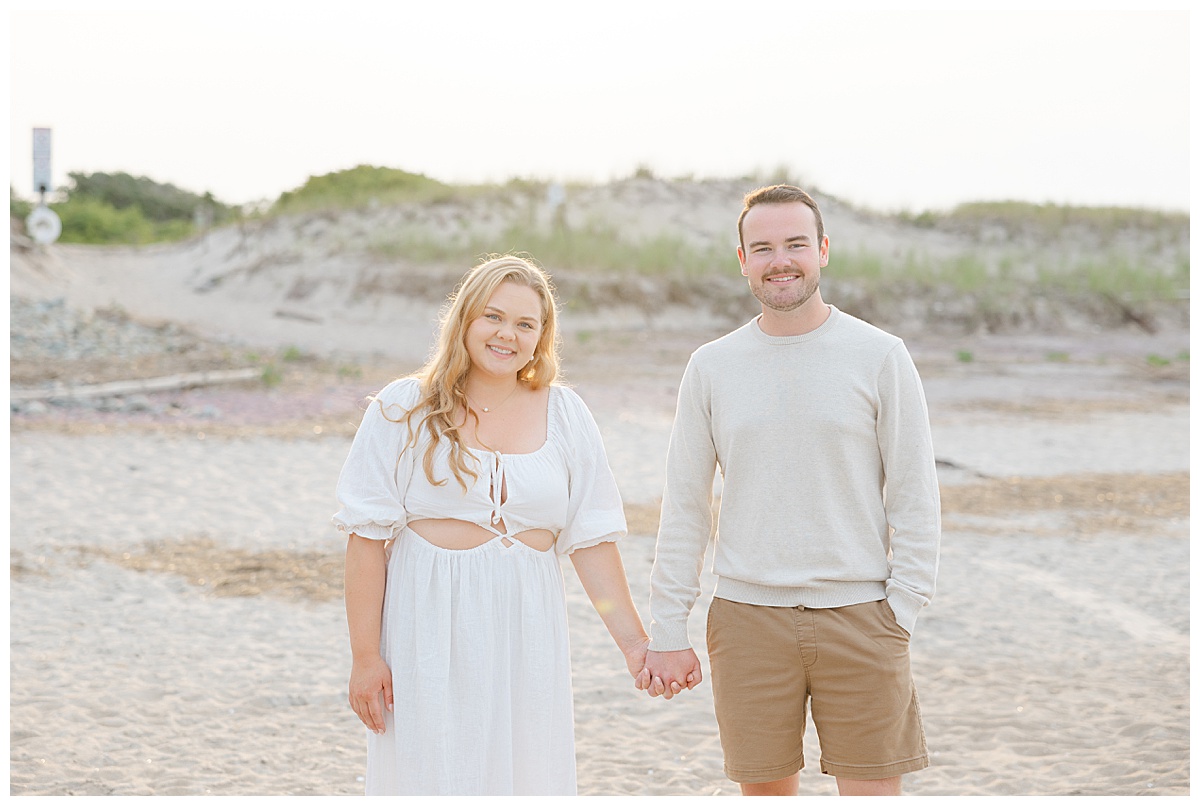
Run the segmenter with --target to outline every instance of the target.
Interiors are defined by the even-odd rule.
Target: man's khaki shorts
[[[928,767],[928,757],[918,701],[910,670],[908,634],[899,626],[886,600],[826,609],[757,606],[714,598],[708,614],[707,642],[716,712],[727,777],[738,783],[763,783],[786,778],[804,768],[803,743],[808,701],[820,744],[822,772],[845,779],[872,780],[892,777]]]

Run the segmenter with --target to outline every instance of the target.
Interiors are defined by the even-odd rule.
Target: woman
[[[623,509],[596,424],[580,397],[556,382],[559,364],[555,298],[547,276],[519,256],[500,256],[485,261],[469,272],[445,308],[436,353],[417,374],[392,382],[371,401],[339,479],[336,525],[348,535],[345,596],[353,659],[349,703],[369,730],[366,794],[576,794],[572,704],[565,602],[559,557],[568,554],[588,594],[635,677],[643,671],[648,638],[631,598],[616,542],[626,531]]]

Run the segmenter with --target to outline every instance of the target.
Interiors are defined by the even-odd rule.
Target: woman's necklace
[[[517,383],[509,393],[500,403],[490,407],[480,405],[475,401],[464,391],[464,395],[471,404],[484,413],[490,413],[493,409],[497,409],[501,407],[514,395],[518,385]]]

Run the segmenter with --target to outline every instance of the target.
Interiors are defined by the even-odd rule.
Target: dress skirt
[[[573,710],[564,583],[556,552],[540,552],[515,539],[507,546],[501,536],[468,550],[442,549],[406,528],[390,548],[380,650],[393,675],[394,712],[386,715],[383,735],[368,732],[366,794],[457,795],[576,795]]]

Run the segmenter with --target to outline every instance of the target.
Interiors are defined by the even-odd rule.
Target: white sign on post
[[[42,245],[50,244],[57,240],[62,230],[61,219],[44,204],[44,195],[52,190],[50,159],[51,155],[51,128],[33,128],[33,162],[34,190],[42,196],[42,201],[34,209],[26,219],[26,229],[35,242]]]
[[[37,205],[26,219],[26,229],[32,239],[38,244],[47,245],[55,242],[62,233],[62,222],[56,213],[44,205]]]
[[[51,128],[33,128],[33,182],[35,193],[44,194],[52,190],[51,167]]]

